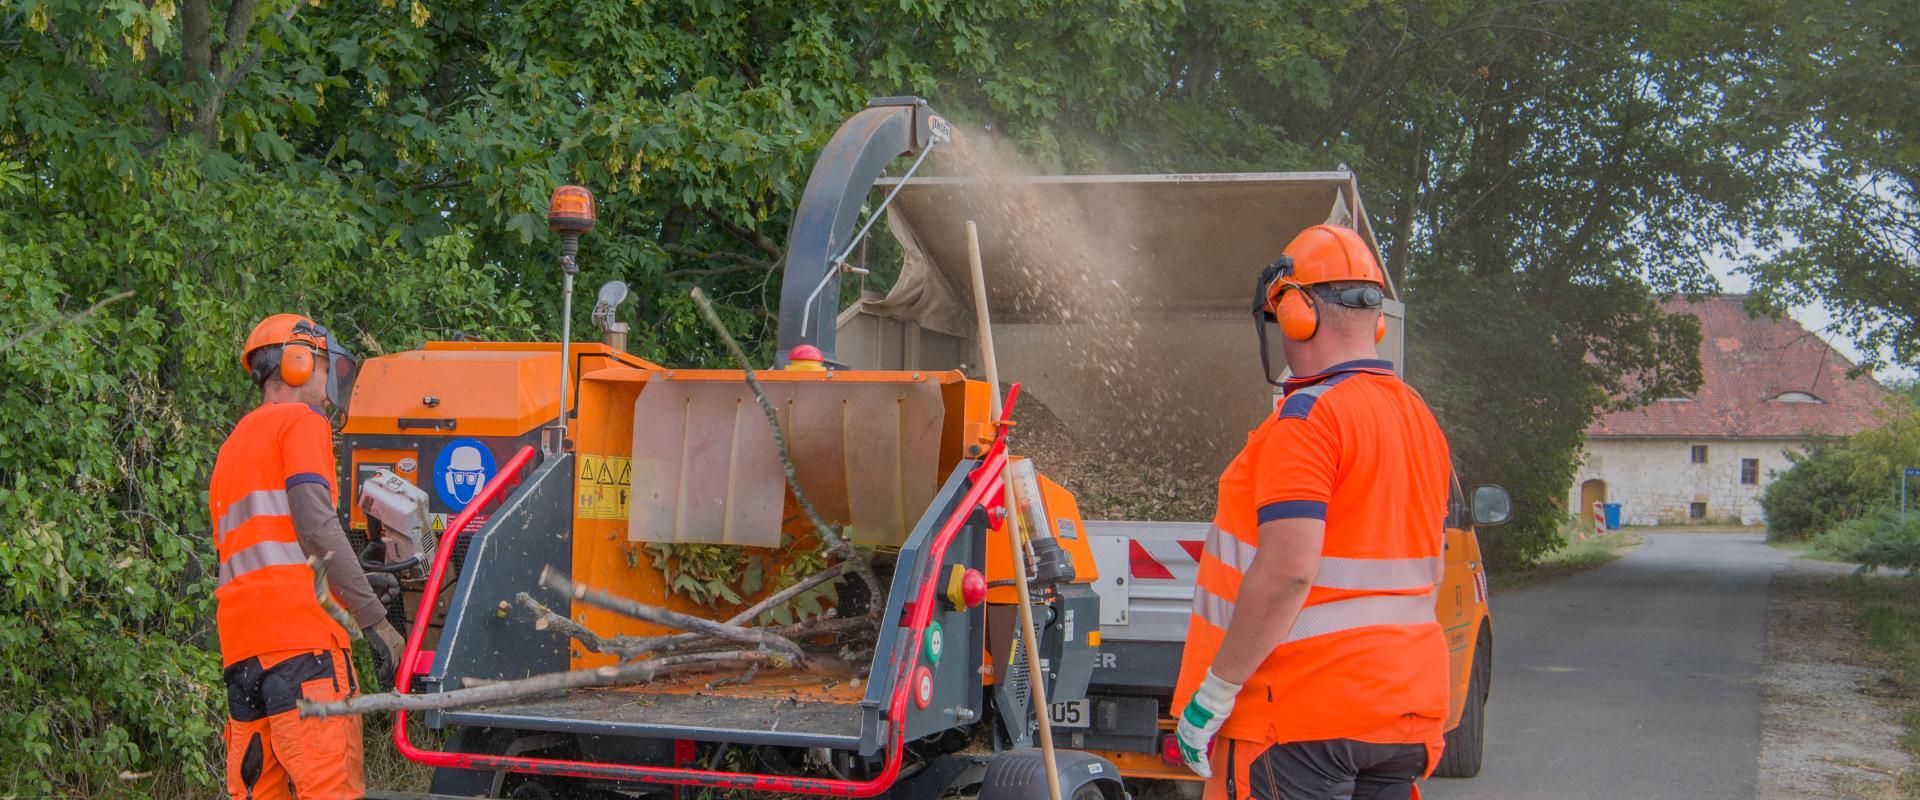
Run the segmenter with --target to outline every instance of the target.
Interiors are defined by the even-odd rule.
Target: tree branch
[[[68,57],[69,62],[77,67],[93,95],[97,98],[105,99],[107,95],[105,88],[97,76],[85,62],[73,57],[68,41],[49,21],[47,32],[64,55]]]
[[[764,269],[771,269],[775,263],[737,253],[722,251],[705,251],[695,248],[677,244],[665,244],[661,247],[669,253],[685,257],[711,261],[726,261],[749,267]]]
[[[224,84],[225,80],[234,69],[228,63],[246,40],[254,21],[256,0],[234,0],[227,13],[224,25],[224,36],[219,48],[212,58],[212,64],[220,70],[220,83]],[[298,8],[298,2],[294,2],[293,8]]]
[[[243,62],[236,68],[227,73],[220,81],[223,95],[231,91],[259,62],[263,53],[263,44],[255,41]],[[296,15],[302,6],[300,0],[296,0],[287,10],[280,15],[282,22],[289,22]]]
[[[830,524],[822,517],[800,486],[787,438],[778,418],[777,412],[759,384],[750,360],[720,319],[703,291],[697,287],[690,292],[702,316],[718,335],[743,372],[745,381],[761,406],[770,426],[788,483],[802,509],[806,514],[829,551],[841,561],[855,564],[859,575],[870,591],[868,616],[877,623],[883,596],[880,583],[871,566],[855,547],[844,538],[837,527]]]
[[[333,599],[330,593],[326,571],[333,555],[329,553],[324,556],[308,556],[307,563],[314,574],[315,593],[322,608],[333,620],[344,628],[352,640],[359,640],[364,636],[350,614]]]
[[[546,673],[522,679],[491,683],[432,694],[408,694],[384,693],[361,696],[342,701],[324,703],[302,699],[297,702],[302,718],[368,714],[376,712],[442,710],[490,704],[573,689],[647,683],[668,675],[710,671],[739,667],[752,667],[772,661],[774,657],[761,652],[737,651],[669,656],[585,670]]]
[[[578,600],[610,611],[674,629],[756,645],[783,653],[797,663],[807,658],[801,648],[790,640],[762,629],[746,628],[692,616],[645,604],[590,587],[574,584],[566,575],[550,567],[544,568],[539,580],[542,585]]]
[[[708,217],[736,236],[752,244],[773,259],[781,259],[785,254],[775,242],[757,230],[734,222],[713,209],[702,209]]]
[[[184,0],[180,7],[180,17],[182,25],[182,60],[188,84],[205,80],[211,72],[211,26],[208,0]]]
[[[17,336],[0,345],[0,353],[4,353],[24,341],[34,337],[58,324],[74,322],[87,318],[108,305],[134,295],[134,290],[126,290],[98,301],[86,309],[71,315],[48,320]]]
[[[517,603],[535,615],[534,629],[543,631],[551,628],[579,642],[590,652],[614,652],[603,638],[580,623],[566,616],[559,614],[526,592],[518,592],[515,597]]]
[[[650,653],[658,654],[686,648],[701,642],[711,642],[713,637],[699,633],[684,633],[664,636],[642,637],[621,636],[602,637],[571,619],[558,614],[525,593],[520,593],[515,600],[536,615],[536,629],[555,628],[579,641],[590,651],[615,654],[625,658],[635,658]],[[727,625],[746,626],[762,614],[780,606],[803,593],[844,575],[853,568],[851,563],[840,562],[766,598],[725,621]],[[833,625],[828,622],[844,622],[828,615],[823,615],[788,626],[769,628],[772,633],[797,641],[803,637],[839,632],[853,626]],[[865,628],[866,619],[853,620]]]

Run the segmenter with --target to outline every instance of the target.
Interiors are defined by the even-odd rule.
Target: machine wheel
[[[1473,778],[1481,771],[1483,755],[1485,711],[1490,676],[1491,658],[1491,637],[1484,632],[1477,643],[1469,680],[1468,695],[1458,726],[1445,734],[1445,748],[1434,774],[1438,777],[1459,778]]]
[[[1088,784],[1080,787],[1073,793],[1071,800],[1106,800],[1106,796],[1098,784]]]

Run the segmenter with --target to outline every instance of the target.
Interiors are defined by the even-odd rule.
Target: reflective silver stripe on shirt
[[[1214,594],[1205,588],[1196,586],[1194,593],[1193,613],[1223,631],[1227,628],[1233,614],[1234,604]]]
[[[1381,559],[1322,557],[1313,585],[1321,588],[1345,590],[1399,591],[1427,588],[1438,582],[1443,567],[1441,558]],[[1244,575],[1250,568],[1259,548],[1217,528],[1212,528],[1206,540],[1205,552]]]
[[[285,516],[291,513],[288,497],[285,489],[258,490],[247,494],[230,505],[220,521],[216,534],[216,543],[223,542],[226,535],[257,516],[270,515]]]
[[[1427,592],[1413,595],[1379,595],[1359,597],[1310,606],[1303,608],[1283,643],[1290,643],[1317,636],[1365,627],[1383,625],[1413,625],[1436,622],[1434,594]]]
[[[243,575],[266,567],[305,564],[307,558],[297,542],[260,542],[236,552],[220,563],[218,585],[222,586]]]
[[[1258,548],[1214,526],[1210,530],[1206,540],[1205,551],[1231,568],[1244,574],[1250,567]]]
[[[1329,589],[1386,591],[1397,590],[1425,589],[1433,585],[1441,567],[1440,557],[1397,559],[1382,559],[1323,557],[1312,585]]]

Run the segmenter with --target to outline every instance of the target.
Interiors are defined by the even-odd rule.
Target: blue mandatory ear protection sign
[[[481,440],[469,437],[452,439],[444,446],[437,457],[433,474],[433,486],[439,498],[454,512],[460,511],[473,501],[496,473],[496,464],[493,454]]]

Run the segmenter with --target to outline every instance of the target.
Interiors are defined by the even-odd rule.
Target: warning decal
[[[579,458],[577,485],[577,518],[623,520],[628,519],[628,508],[631,478],[631,459],[627,457],[581,454]]]

